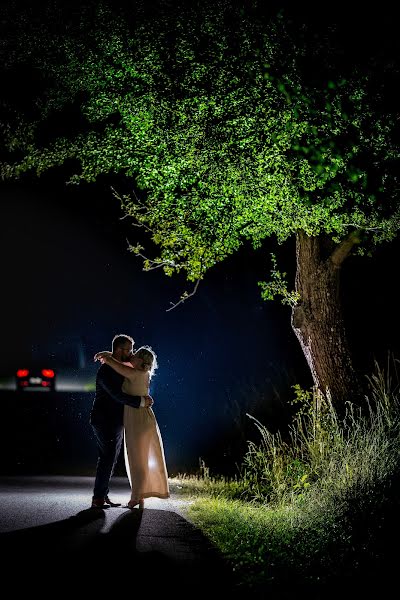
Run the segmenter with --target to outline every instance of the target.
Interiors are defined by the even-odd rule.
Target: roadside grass
[[[199,527],[220,550],[230,563],[240,585],[252,590],[255,596],[264,589],[294,590],[301,588],[313,590],[322,586],[331,589],[340,582],[362,582],[366,585],[396,567],[394,549],[400,532],[398,512],[400,501],[400,409],[397,378],[393,380],[388,364],[385,372],[376,365],[375,373],[369,378],[370,392],[367,402],[368,410],[363,412],[348,402],[344,419],[339,419],[332,405],[320,396],[295,386],[295,398],[298,408],[285,440],[279,433],[272,434],[258,420],[253,420],[261,438],[258,443],[250,442],[236,477],[211,476],[204,463],[198,476],[179,475],[174,481],[180,492],[194,499],[187,507],[188,518]],[[396,371],[397,361],[393,359],[392,364]]]

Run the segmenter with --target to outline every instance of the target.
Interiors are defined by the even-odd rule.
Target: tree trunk
[[[358,239],[356,233],[350,234],[326,259],[322,255],[322,237],[309,237],[301,230],[296,237],[297,268],[296,273],[296,290],[300,295],[300,300],[292,311],[292,327],[300,343],[313,377],[315,386],[324,396],[328,397],[339,414],[344,414],[345,402],[348,401],[360,404],[362,395],[360,383],[353,367],[342,316],[339,288],[340,266]]]

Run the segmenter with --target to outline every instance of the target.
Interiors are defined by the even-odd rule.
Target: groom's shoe
[[[105,498],[105,502],[111,506],[112,507],[117,507],[121,506],[121,503],[115,503],[110,500],[108,496],[108,494]]]
[[[91,508],[95,508],[104,509],[108,508],[111,506],[109,502],[107,501],[107,497],[105,498],[92,498],[92,501]]]

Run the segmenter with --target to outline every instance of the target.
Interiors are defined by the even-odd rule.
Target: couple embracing
[[[155,352],[148,346],[142,346],[135,353],[133,349],[134,341],[128,334],[115,335],[112,341],[112,352],[106,351],[98,352],[93,359],[102,363],[96,376],[96,392],[90,416],[90,421],[95,437],[98,449],[98,457],[92,501],[92,508],[106,508],[120,505],[109,500],[109,485],[123,443],[126,469],[131,488],[131,497],[126,507],[132,509],[137,506],[144,508],[144,499],[150,497],[169,498],[168,477],[161,434],[152,408],[153,400],[149,393],[150,381],[158,365]]]

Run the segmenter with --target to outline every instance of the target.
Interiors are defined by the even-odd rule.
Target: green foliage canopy
[[[337,243],[355,229],[364,232],[364,246],[393,239],[399,229],[398,176],[399,157],[398,115],[386,102],[382,74],[372,70],[331,68],[335,58],[322,38],[311,45],[307,36],[293,35],[281,14],[265,22],[222,1],[191,9],[169,10],[150,20],[136,16],[130,21],[112,14],[104,4],[88,16],[84,11],[73,26],[51,30],[38,26],[36,33],[21,34],[20,54],[8,62],[27,61],[41,76],[41,91],[29,116],[22,110],[9,112],[1,127],[7,157],[2,163],[2,178],[13,178],[33,169],[38,175],[58,165],[71,165],[70,183],[93,182],[106,173],[120,175],[131,184],[132,193],[118,192],[124,213],[147,230],[160,251],[145,267],[162,266],[167,274],[184,271],[189,281],[201,279],[206,271],[248,241],[256,248],[273,235],[280,244],[300,229],[312,236],[326,234]],[[315,52],[321,65],[318,77],[304,68],[308,53]],[[67,126],[65,132],[53,125],[65,116]],[[143,249],[139,244],[131,249],[141,254]]]

